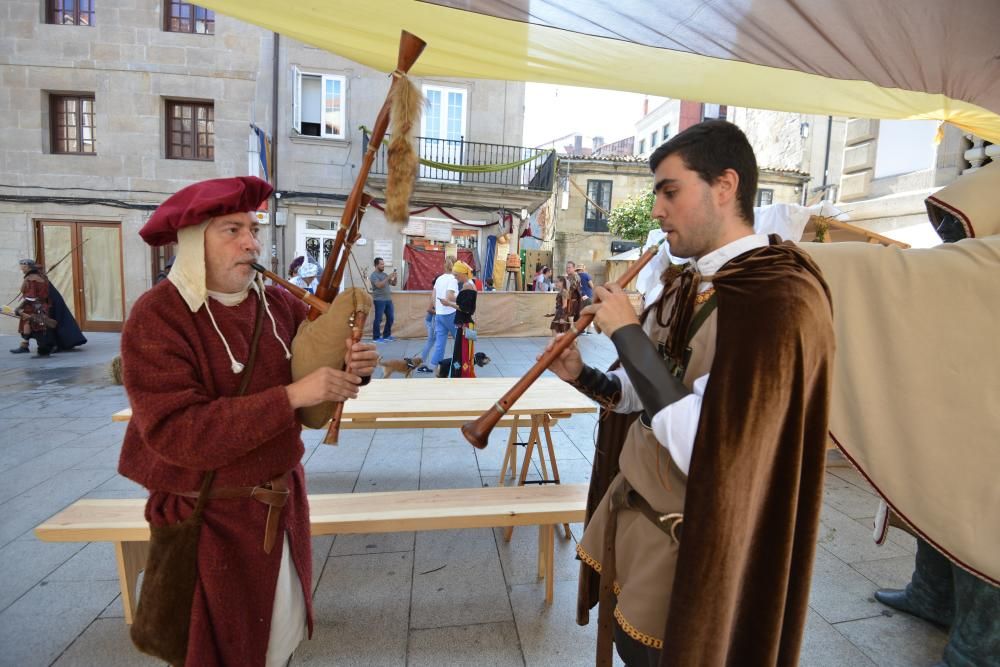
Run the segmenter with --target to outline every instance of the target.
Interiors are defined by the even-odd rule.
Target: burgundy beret
[[[151,246],[158,246],[177,242],[177,229],[200,224],[211,218],[234,213],[254,211],[270,196],[273,190],[270,184],[259,178],[251,176],[205,180],[183,188],[163,202],[139,231],[140,236]]]

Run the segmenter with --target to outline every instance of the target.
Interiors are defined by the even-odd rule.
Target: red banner
[[[417,247],[407,244],[404,248],[403,258],[408,267],[408,275],[403,289],[410,290],[431,290],[434,281],[444,270],[445,253],[443,248],[430,250]],[[458,259],[476,268],[475,257],[470,249],[458,248]]]

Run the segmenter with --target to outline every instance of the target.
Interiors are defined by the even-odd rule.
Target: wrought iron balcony
[[[425,137],[416,137],[418,152],[421,162],[418,173],[418,180],[461,185],[494,186],[552,192],[556,160],[554,151],[526,147]],[[377,175],[387,175],[387,148],[391,136],[386,135],[376,156],[371,173]],[[364,131],[364,150],[368,149],[369,134]],[[458,169],[448,169],[449,165]]]

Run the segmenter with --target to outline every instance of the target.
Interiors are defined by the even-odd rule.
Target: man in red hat
[[[198,575],[193,599],[185,665],[284,665],[301,639],[311,632],[311,557],[309,513],[301,458],[304,451],[295,409],[354,398],[378,360],[373,345],[354,344],[349,371],[323,367],[293,382],[290,360],[292,340],[307,314],[306,306],[287,291],[263,284],[253,266],[261,250],[254,211],[273,191],[267,183],[252,176],[204,181],[182,189],[162,204],[139,233],[151,245],[177,242],[177,257],[169,276],[142,295],[133,307],[122,336],[124,382],[133,410],[121,453],[119,472],[150,490],[145,516],[154,525],[174,524],[190,516],[207,473],[214,470],[198,543]]]

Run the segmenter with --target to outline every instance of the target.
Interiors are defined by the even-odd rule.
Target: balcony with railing
[[[468,141],[463,139],[453,140],[424,137],[416,137],[419,160],[418,181],[463,186],[477,186],[524,190],[539,192],[551,192],[553,187],[556,157],[554,151],[543,149]],[[371,173],[376,176],[385,176],[387,172],[387,148],[390,138],[387,134],[377,152]],[[369,134],[364,132],[364,151],[368,148]]]

